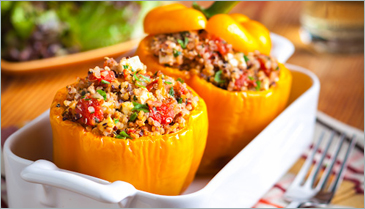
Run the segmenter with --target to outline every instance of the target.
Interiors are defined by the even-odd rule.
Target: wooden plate
[[[80,64],[101,59],[108,56],[112,58],[125,53],[131,51],[137,47],[140,41],[144,37],[140,37],[124,42],[110,46],[87,51],[63,56],[48,58],[37,60],[28,61],[20,62],[11,62],[1,59],[1,71],[6,73],[13,74],[21,74],[27,72],[38,72],[48,70],[52,70],[59,69],[64,67],[69,66]]]

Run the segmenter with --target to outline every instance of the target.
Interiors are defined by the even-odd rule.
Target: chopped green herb
[[[279,70],[279,66],[277,66],[275,70]]]
[[[137,98],[134,94],[133,99],[135,101],[137,101]]]
[[[110,84],[110,82],[103,80],[101,80],[101,83],[106,84]]]
[[[167,84],[172,84],[172,82],[166,81],[164,82]]]
[[[125,131],[121,131],[120,134],[121,136],[132,139],[133,138],[129,136]]]
[[[125,69],[128,69],[129,66],[127,65],[123,65],[124,70]]]
[[[245,55],[243,55],[245,62],[248,62],[249,60],[249,58]]]
[[[163,65],[166,67],[170,67],[170,65],[166,63]]]
[[[158,72],[157,70],[154,74],[154,76],[156,76]]]
[[[226,82],[226,80],[222,79],[222,73],[223,73],[221,69],[220,71],[216,72],[214,79],[218,84],[221,84]]]
[[[133,77],[134,77],[136,81],[142,82],[137,76],[136,74],[138,73],[136,71],[133,75]]]
[[[95,90],[102,96],[103,96],[104,100],[106,101],[107,97],[106,92],[100,89],[97,89],[99,90]]]
[[[184,83],[184,80],[180,78],[175,79],[181,83]]]
[[[145,88],[147,87],[139,84],[135,84],[137,87]]]
[[[133,138],[129,136],[125,131],[121,131],[120,134],[116,134],[115,138],[122,139],[126,139],[127,138],[131,139]]]
[[[119,121],[119,119],[114,119],[114,124],[117,124]]]
[[[183,99],[181,98],[179,98],[178,101],[179,104],[183,103]]]
[[[173,87],[170,87],[169,93],[173,98],[175,93]]]
[[[90,98],[86,98],[85,101],[87,101],[92,100]]]
[[[173,53],[174,57],[179,57],[177,56],[181,55],[181,52],[175,49],[173,49]]]
[[[151,81],[149,77],[139,74],[145,81],[150,82]]]
[[[136,102],[132,102],[134,106],[135,107],[131,110],[134,111],[142,111],[147,113],[149,112],[149,108],[147,104],[140,104]]]
[[[256,89],[258,92],[261,88],[261,81],[256,81],[257,87],[256,85]]]
[[[118,134],[117,135],[116,133],[115,138],[122,139],[126,139],[126,137],[124,137]]]
[[[138,115],[135,111],[134,113],[131,114],[133,115],[131,115],[129,120],[132,122],[134,122],[136,119]]]
[[[96,117],[94,117],[95,122],[98,123],[100,122],[98,118]]]
[[[177,41],[183,49],[186,49],[187,43],[188,45],[189,39],[186,37],[184,37],[184,41],[179,39],[178,41],[177,39]]]
[[[255,79],[251,76],[248,76],[249,80],[253,80]]]

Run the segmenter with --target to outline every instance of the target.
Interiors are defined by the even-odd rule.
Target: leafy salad
[[[2,38],[1,43],[2,59],[13,61],[23,61],[39,59],[68,54],[108,46],[125,41],[143,34],[143,19],[147,12],[161,3],[155,1],[141,2],[76,2],[19,2],[1,1],[1,22],[2,26],[1,33]]]

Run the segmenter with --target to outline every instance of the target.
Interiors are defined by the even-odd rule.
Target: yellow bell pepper
[[[257,50],[264,54],[269,55],[271,48],[271,42],[270,33],[266,27],[257,21],[251,20],[246,16],[241,14],[217,14],[210,18],[207,23],[205,30],[210,34],[214,35],[223,39],[228,43],[232,45],[235,50],[246,53],[251,52]]]
[[[149,44],[153,36],[148,36],[141,41],[136,53],[139,57],[141,61],[147,65],[149,69],[153,69],[153,72],[160,71],[167,75],[177,78],[180,77],[203,98],[207,105],[209,118],[209,130],[206,148],[199,171],[201,173],[211,173],[216,171],[224,165],[255,137],[261,131],[282,111],[283,111],[288,100],[291,86],[291,73],[283,64],[279,64],[280,70],[280,75],[279,80],[276,85],[265,91],[253,91],[231,92],[217,87],[196,75],[191,76],[188,71],[181,71],[178,69],[161,65],[158,60],[149,49]]]
[[[161,71],[165,74],[176,78],[180,77],[200,95],[205,101],[207,105],[209,118],[209,130],[207,144],[199,170],[200,173],[210,173],[215,172],[225,164],[241,150],[281,112],[285,107],[288,100],[291,86],[291,73],[283,64],[279,64],[280,70],[280,75],[279,80],[276,85],[265,91],[252,91],[232,92],[219,88],[195,75],[190,75],[188,71],[184,71],[171,67],[166,67],[160,64],[149,48],[153,35],[149,35],[141,41],[137,49],[136,54],[140,57],[141,61],[147,65],[149,70],[157,71]],[[269,31],[261,23],[251,20],[245,16],[240,14],[218,14],[212,16],[208,21],[205,29],[207,32],[223,39],[232,45],[234,49],[245,53],[257,50],[264,54],[269,55],[271,48],[271,41]],[[149,27],[157,26],[161,23],[157,22],[151,22]],[[170,33],[162,30],[158,33]],[[179,22],[173,22],[172,24],[179,24]]]
[[[242,14],[217,14],[212,16],[208,21],[202,12],[191,8],[187,8],[183,5],[178,3],[158,7],[150,11],[146,16],[144,20],[144,29],[145,33],[150,34],[177,33],[178,32],[205,29],[207,32],[223,39],[233,46],[235,50],[246,53],[257,50],[264,54],[269,55],[271,48],[271,39],[269,30],[261,23],[250,19],[246,16]]]
[[[149,137],[145,136],[137,139],[120,139],[102,136],[97,136],[90,132],[88,132],[79,124],[68,120],[62,121],[62,114],[65,107],[57,107],[57,104],[62,103],[66,98],[67,93],[65,88],[58,91],[51,106],[50,115],[50,120],[53,132],[53,159],[55,164],[61,168],[86,174],[110,181],[122,180],[131,183],[137,189],[157,194],[168,195],[177,195],[183,192],[189,185],[192,181],[198,168],[205,147],[208,127],[206,105],[202,99],[199,100],[197,108],[192,111],[189,119],[185,128],[177,132],[172,134]],[[193,90],[193,95],[197,95]]]
[[[150,34],[172,33],[191,30],[197,30],[204,29],[207,21],[205,16],[201,12],[191,8],[188,8],[183,5],[178,3],[158,7],[150,11],[146,16],[144,20],[144,29],[145,33]]]
[[[208,110],[209,125],[208,140],[201,164],[199,169],[199,173],[210,173],[218,171],[264,129],[270,122],[284,110],[289,97],[292,77],[290,72],[283,64],[279,64],[280,70],[280,75],[279,80],[276,85],[265,91],[249,91],[233,92],[221,89],[201,78],[195,75],[186,83],[190,86],[205,100]]]

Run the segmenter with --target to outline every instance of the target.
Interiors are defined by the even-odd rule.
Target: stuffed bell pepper
[[[167,76],[160,72],[152,73],[146,71],[146,66],[141,63],[138,57],[134,57],[127,59],[123,58],[120,62],[107,58],[103,67],[96,67],[89,70],[86,78],[78,78],[77,82],[59,90],[55,96],[50,112],[50,119],[53,132],[54,163],[61,168],[83,173],[113,182],[119,180],[131,183],[137,189],[157,194],[170,195],[177,195],[183,192],[192,181],[200,163],[206,143],[208,129],[207,112],[205,103],[197,94],[184,83]]]
[[[204,173],[214,172],[221,168],[241,150],[285,108],[289,96],[291,84],[291,75],[289,70],[270,55],[271,43],[269,32],[261,23],[251,20],[242,14],[216,14],[207,19],[204,13],[178,4],[173,4],[153,9],[146,17],[144,23],[145,32],[149,34],[140,44],[136,53],[149,68],[183,80],[190,86],[205,100],[208,109],[209,127],[208,138],[206,147],[199,172]],[[189,18],[184,16],[188,11],[190,15]]]

